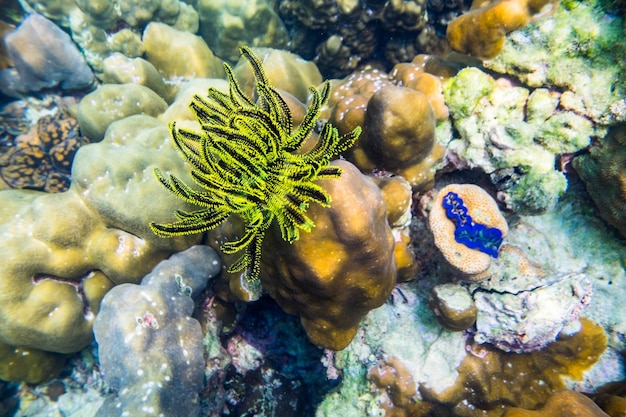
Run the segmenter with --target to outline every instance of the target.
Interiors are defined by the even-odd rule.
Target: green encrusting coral
[[[259,277],[261,248],[265,233],[275,218],[279,226],[284,240],[291,243],[299,238],[299,229],[309,232],[316,224],[305,214],[310,202],[316,202],[323,206],[330,206],[330,197],[314,180],[336,178],[342,174],[340,168],[329,165],[330,160],[353,145],[362,130],[358,127],[341,137],[336,128],[327,123],[322,127],[317,143],[311,150],[301,151],[302,144],[314,132],[321,109],[330,94],[330,84],[326,80],[319,89],[311,87],[312,99],[301,124],[295,129],[289,108],[276,89],[271,86],[259,60],[247,46],[239,51],[250,63],[254,71],[258,98],[256,103],[243,93],[228,64],[224,64],[229,84],[229,95],[210,87],[206,99],[195,95],[190,105],[201,127],[201,133],[177,128],[174,122],[170,126],[171,134],[176,147],[191,166],[190,175],[201,190],[189,186],[173,175],[166,176],[161,170],[155,170],[158,180],[170,191],[186,202],[203,207],[193,212],[176,211],[177,222],[169,223],[151,223],[150,227],[158,236],[167,237],[205,232],[218,226],[232,214],[238,215],[246,226],[243,235],[237,240],[224,243],[220,248],[224,253],[231,254],[244,250],[244,254],[229,268],[229,272],[245,271],[248,280],[255,280]]]

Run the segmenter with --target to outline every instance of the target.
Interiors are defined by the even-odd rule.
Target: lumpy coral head
[[[256,103],[243,93],[229,65],[224,64],[229,82],[229,95],[210,87],[207,98],[195,96],[190,106],[195,113],[202,129],[200,133],[178,128],[172,122],[171,131],[175,146],[192,167],[191,175],[197,187],[189,186],[177,177],[156,170],[157,179],[169,190],[181,199],[199,207],[194,211],[176,211],[177,222],[169,223],[151,223],[152,230],[158,235],[164,237],[199,233],[214,229],[232,214],[238,215],[246,226],[243,234],[235,240],[223,243],[220,248],[226,255],[243,251],[243,255],[229,268],[229,272],[245,271],[248,281],[255,281],[259,276],[261,247],[266,232],[275,219],[280,228],[283,241],[294,242],[300,237],[300,230],[308,232],[316,225],[306,212],[312,202],[325,207],[330,206],[330,196],[313,181],[340,177],[341,169],[328,165],[331,159],[351,146],[358,137],[360,128],[342,136],[328,123],[322,129],[315,147],[304,152],[299,152],[303,143],[313,132],[322,107],[329,97],[330,85],[326,81],[319,90],[311,87],[312,99],[301,124],[294,128],[291,113],[285,101],[270,84],[260,61],[249,48],[243,47],[240,52],[250,63],[255,74],[258,99]]]
[[[389,296],[396,280],[396,266],[394,258],[394,238],[386,219],[386,207],[380,191],[373,181],[359,172],[355,166],[346,161],[334,161],[331,166],[342,169],[343,173],[340,179],[320,181],[320,186],[326,190],[334,201],[332,207],[311,206],[310,211],[316,220],[316,228],[291,245],[279,239],[279,232],[275,229],[269,235],[263,251],[273,256],[264,256],[261,277],[263,287],[287,313],[299,315],[303,326],[309,338],[314,344],[335,350],[344,349],[355,336],[359,322],[371,310],[383,304]]]
[[[482,60],[495,58],[500,52],[504,44],[506,34],[514,30],[524,27],[547,6],[556,7],[553,0],[475,0],[470,11],[455,19],[448,25],[446,35],[449,44],[452,49],[458,52],[470,55]]]

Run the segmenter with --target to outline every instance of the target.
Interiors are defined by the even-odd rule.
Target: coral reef
[[[0,408],[19,417],[84,416],[133,414],[386,417],[399,416],[503,417],[572,414],[600,416],[624,414],[624,357],[626,334],[626,279],[624,238],[596,213],[622,230],[622,152],[626,112],[624,78],[623,5],[606,0],[531,1],[475,1],[472,9],[450,26],[449,32],[471,40],[463,46],[471,55],[415,56],[416,52],[444,50],[446,25],[470,5],[464,0],[340,0],[152,1],[22,0],[26,16],[14,15],[12,1],[2,3],[0,19],[22,26],[0,25],[0,37],[9,40],[39,11],[78,60],[76,70],[88,63],[102,85],[92,94],[57,80],[54,85],[25,91],[0,114],[0,222],[0,378],[18,383],[0,383]],[[54,195],[10,186],[40,187],[54,163],[73,180],[67,190]],[[244,47],[247,56],[234,65],[241,44],[286,46],[321,66],[286,51]],[[208,268],[217,275],[203,291],[188,280]],[[17,77],[19,67],[0,46],[0,68]],[[164,239],[154,234],[149,222],[162,231],[201,232]],[[78,132],[93,142],[73,151]],[[159,262],[170,257],[139,285],[135,285]],[[320,68],[325,75],[347,78],[323,83]],[[100,353],[92,339],[95,320]]]
[[[626,179],[626,125],[621,124],[613,127],[600,143],[591,147],[588,153],[577,156],[573,161],[573,165],[585,183],[587,190],[595,202],[600,216],[619,231],[626,238],[626,187],[624,183]]]
[[[82,134],[94,142],[99,142],[104,138],[106,130],[115,121],[124,119],[132,115],[146,115],[155,117],[165,111],[167,103],[152,90],[139,84],[131,83],[123,84],[104,84],[99,86],[97,90],[85,96],[79,103],[77,117]]]
[[[422,387],[420,391],[424,400],[443,406],[457,415],[478,416],[488,411],[495,416],[501,416],[508,408],[517,407],[528,409],[535,409],[546,402],[553,393],[565,388],[565,378],[580,380],[584,371],[596,362],[606,347],[606,337],[601,327],[589,321],[583,321],[582,330],[571,336],[563,336],[556,342],[538,352],[522,354],[502,352],[487,345],[469,345],[470,351],[458,368],[459,376],[452,387],[439,393]]]
[[[549,12],[559,4],[557,0],[474,0],[471,7],[470,11],[451,21],[447,27],[446,36],[451,49],[461,53],[471,55],[481,60],[494,59],[502,49],[506,37],[508,33],[526,26],[531,20],[536,19]]]
[[[338,127],[340,133],[348,132],[356,126],[363,126],[362,137],[350,151],[347,157],[364,172],[378,171],[394,173],[403,176],[417,192],[427,190],[433,186],[435,168],[442,158],[444,150],[436,139],[436,116],[447,110],[437,86],[432,89],[432,85],[427,86],[417,83],[410,84],[404,87],[407,78],[413,78],[416,73],[427,74],[412,67],[414,74],[403,77],[409,70],[405,68],[388,74],[372,68],[366,68],[356,72],[342,80],[335,81],[333,92],[329,101],[329,121]]]
[[[174,154],[174,150],[163,146],[170,140],[166,127],[155,119],[145,116],[134,116],[113,124],[103,142],[81,146],[72,166],[74,178],[69,190],[63,193],[51,194],[27,190],[6,190],[0,192],[3,203],[0,207],[0,248],[9,260],[0,266],[0,318],[0,341],[18,348],[31,348],[51,352],[68,353],[80,350],[92,340],[91,327],[105,293],[116,284],[138,280],[161,259],[194,243],[198,239],[188,238],[165,240],[155,237],[149,229],[147,217],[168,221],[167,213],[185,206],[165,192],[153,178],[150,167],[156,164],[184,176],[183,164]],[[153,201],[147,207],[145,201]]]
[[[444,327],[451,330],[458,331],[467,329],[474,325],[478,315],[478,311],[471,295],[467,289],[463,286],[451,283],[437,285],[432,289],[429,300],[429,304],[440,324]]]
[[[383,54],[376,51],[384,51],[385,62],[390,64],[389,67],[398,62],[407,61],[417,54],[447,51],[447,45],[437,35],[435,26],[429,22],[438,20],[438,13],[433,9],[427,11],[432,3],[423,0],[383,2],[369,1],[321,1],[312,3],[295,0],[280,0],[278,4],[279,13],[286,23],[288,29],[292,31],[291,46],[306,58],[314,60],[326,77],[344,77],[375,56],[379,59],[383,59]],[[448,2],[446,7],[448,16],[459,11],[464,7],[462,2]]]
[[[484,62],[485,67],[500,73],[512,75],[531,88],[546,87],[561,91],[560,105],[566,110],[570,110],[603,125],[607,125],[626,120],[624,96],[626,96],[626,72],[625,45],[622,41],[624,20],[623,14],[608,15],[602,8],[603,1],[585,1],[571,0],[561,2],[553,16],[543,19],[513,33],[506,38],[501,54],[495,59]]]
[[[95,81],[94,75],[80,52],[69,36],[52,22],[41,15],[32,14],[21,23],[16,29],[5,36],[4,41],[13,66],[9,68],[0,70],[0,91],[9,96],[19,97],[23,94],[34,92],[59,86],[66,90],[90,89]]]
[[[335,350],[344,349],[356,334],[358,324],[368,311],[384,303],[395,284],[394,239],[385,217],[385,205],[379,190],[373,182],[361,174],[349,162],[337,161],[331,165],[344,171],[339,179],[319,181],[319,185],[331,196],[332,204],[330,208],[315,206],[309,208],[310,215],[316,222],[316,228],[290,245],[281,242],[275,228],[262,257],[261,279],[263,287],[288,313],[298,315],[309,337],[314,344]]]
[[[225,0],[196,0],[194,4],[199,16],[201,36],[206,40],[211,50],[223,59],[232,63],[236,62],[239,58],[239,49],[244,46],[257,47],[270,46],[276,48],[282,48],[287,45],[289,38],[288,32],[273,8],[273,2],[264,0],[248,0],[237,2]]]
[[[143,43],[147,60],[168,80],[173,80],[201,78],[214,78],[223,77],[222,61],[209,48],[203,38],[182,30],[178,30],[166,24],[157,22],[150,22],[145,28],[143,34]],[[173,56],[185,57],[185,59],[172,59]]]
[[[160,169],[154,172],[162,185],[182,200],[203,208],[191,212],[177,211],[178,222],[172,223],[151,223],[150,227],[158,236],[169,237],[199,233],[216,228],[233,213],[243,221],[245,229],[237,240],[223,243],[220,248],[226,254],[245,252],[227,270],[232,273],[243,271],[248,281],[257,281],[260,271],[261,249],[265,233],[276,219],[284,241],[291,243],[299,239],[301,229],[309,233],[316,224],[305,214],[310,203],[315,202],[324,207],[331,205],[328,193],[312,181],[341,177],[341,168],[329,165],[330,160],[352,145],[360,133],[360,128],[340,137],[336,129],[326,123],[314,148],[303,153],[302,145],[312,133],[322,105],[327,101],[330,86],[327,82],[318,90],[312,87],[313,98],[302,123],[292,132],[293,122],[290,111],[283,99],[269,83],[260,61],[249,48],[244,47],[241,51],[254,69],[260,105],[243,94],[228,63],[225,68],[230,84],[229,96],[215,89],[211,89],[206,100],[196,95],[191,104],[204,134],[178,129],[172,122],[171,133],[176,147],[180,153],[193,167],[190,174],[202,191],[195,190],[175,176],[166,177]]]
[[[75,154],[80,146],[87,144],[88,140],[80,135],[76,119],[60,111],[57,115],[40,117],[29,132],[7,140],[3,145],[7,148],[0,153],[0,176],[11,188],[25,188],[50,192],[60,192],[68,190],[71,180],[70,171]]]
[[[313,62],[304,60],[298,55],[283,50],[268,48],[253,48],[254,53],[262,64],[269,83],[277,90],[287,102],[289,94],[302,103],[306,103],[309,98],[311,86],[319,86],[322,82],[322,77],[317,67]],[[241,59],[233,68],[234,75],[244,93],[250,97],[254,95],[255,81],[255,74],[245,59]],[[294,113],[295,109],[290,106],[290,112]],[[300,124],[294,120],[294,126]]]
[[[535,410],[525,410],[517,407],[507,409],[501,417],[548,417],[566,415],[574,417],[609,417],[607,413],[603,412],[601,408],[585,395],[572,390],[562,390],[556,392],[550,396],[543,406]]]
[[[519,213],[538,214],[550,209],[566,189],[567,181],[563,173],[555,170],[556,158],[561,155],[577,152],[590,144],[592,136],[596,136],[596,129],[590,120],[566,108],[562,103],[563,95],[553,90],[537,89],[532,92],[505,79],[495,79],[477,68],[469,67],[444,83],[444,94],[457,135],[447,144],[446,159],[455,169],[477,169],[489,174],[498,192],[498,199],[510,209]]]
[[[68,28],[74,42],[79,45],[88,63],[96,74],[102,73],[104,59],[117,51],[131,58],[140,57],[145,51],[141,36],[142,29],[151,21],[161,22],[181,31],[196,33],[199,25],[198,14],[190,4],[176,0],[159,0],[144,2],[124,0],[114,4],[108,1],[62,0],[52,2],[32,0],[24,3],[31,6],[33,10],[49,18],[59,25]]]
[[[469,286],[477,311],[476,328],[474,334],[474,340],[479,343],[488,343],[502,350],[520,353],[541,350],[557,339],[557,335],[579,330],[579,314],[591,303],[592,283],[584,273],[570,273],[545,271],[529,262],[524,253],[514,246],[506,245],[501,248],[501,258],[492,264],[490,278]]]
[[[200,323],[191,317],[194,309],[194,300],[205,288],[209,279],[220,272],[220,259],[213,249],[205,246],[194,246],[161,262],[147,275],[142,279],[140,285],[124,284],[116,286],[103,298],[100,311],[94,323],[94,335],[98,344],[101,369],[107,382],[116,393],[107,399],[98,412],[108,416],[140,415],[153,416],[165,415],[188,416],[198,416],[200,409],[198,393],[203,389],[204,359],[200,346],[203,338]]]

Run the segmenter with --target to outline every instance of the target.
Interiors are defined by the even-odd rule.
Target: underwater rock
[[[580,314],[591,301],[592,283],[585,274],[554,274],[543,277],[530,274],[517,274],[509,276],[505,273],[496,280],[494,278],[469,287],[477,309],[476,331],[473,339],[480,344],[489,343],[505,351],[520,353],[539,350],[553,342],[562,331],[569,332],[578,328],[578,319]]]
[[[95,80],[93,73],[85,61],[83,56],[69,36],[52,22],[41,15],[31,14],[14,31],[6,35],[4,39],[8,54],[15,68],[0,70],[0,91],[10,96],[18,97],[22,95],[46,89],[58,87],[68,90],[79,90],[91,88]]]
[[[143,415],[147,416],[174,415],[184,417],[198,416],[200,411],[198,393],[203,389],[204,365],[202,346],[203,336],[199,322],[190,317],[194,310],[194,300],[206,286],[208,281],[220,272],[220,260],[214,250],[206,246],[194,246],[161,262],[147,275],[143,278],[140,285],[123,284],[114,288],[103,298],[100,311],[94,323],[94,334],[98,344],[101,369],[107,382],[116,392],[106,400],[98,412],[108,416]]]

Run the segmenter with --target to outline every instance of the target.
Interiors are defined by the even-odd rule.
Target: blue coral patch
[[[458,194],[453,192],[449,192],[443,197],[442,206],[445,208],[447,217],[453,221],[456,226],[454,235],[456,241],[472,249],[478,250],[495,258],[498,258],[498,252],[503,240],[502,231],[496,228],[492,228],[482,224],[474,222],[462,200]]]

